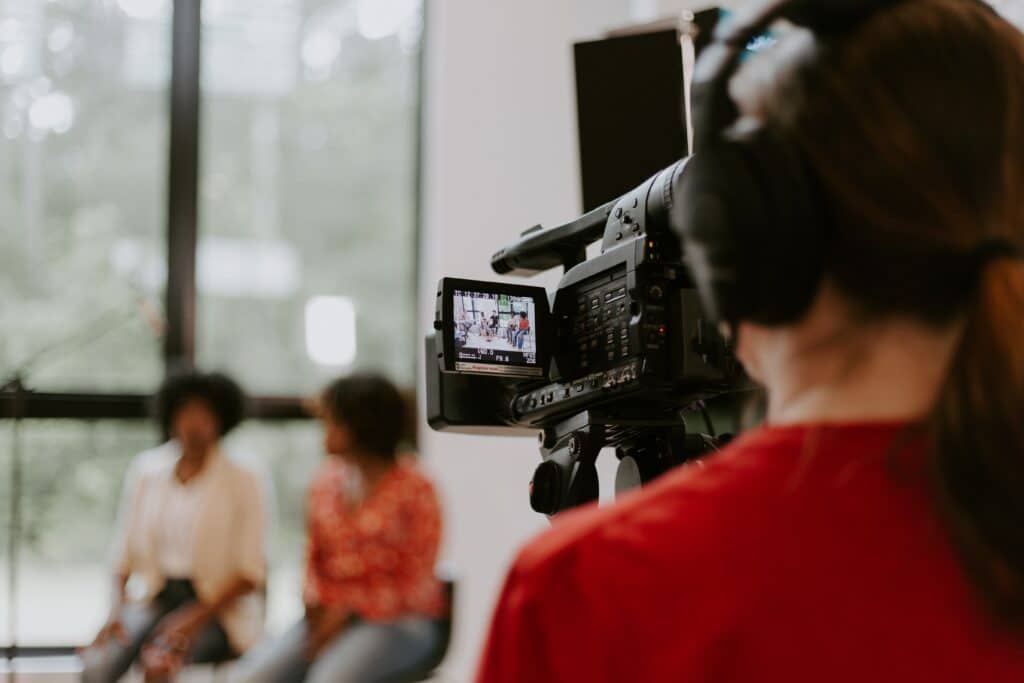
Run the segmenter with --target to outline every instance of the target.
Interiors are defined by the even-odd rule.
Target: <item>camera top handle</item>
[[[608,218],[618,199],[605,204],[564,225],[546,229],[539,224],[523,232],[519,241],[496,252],[491,259],[492,269],[499,274],[533,275],[560,266],[567,270],[586,260],[586,247],[603,235]]]

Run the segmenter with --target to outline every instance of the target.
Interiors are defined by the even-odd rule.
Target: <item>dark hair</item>
[[[930,325],[945,326],[965,319],[965,330],[928,423],[935,502],[962,561],[988,604],[1012,626],[1024,629],[1024,312],[1024,264],[1019,259],[996,258],[983,262],[975,256],[994,240],[1021,246],[1024,218],[1024,35],[979,1],[920,0],[895,4],[840,38],[809,41],[804,34],[790,38],[763,59],[751,60],[733,86],[743,112],[759,118],[802,153],[817,174],[831,210],[830,240],[825,273],[857,308],[868,316],[910,315]]]
[[[182,406],[191,400],[197,399],[206,403],[217,418],[220,436],[224,436],[238,425],[244,419],[246,399],[239,385],[229,377],[220,373],[204,373],[192,370],[172,372],[165,379],[154,398],[154,412],[165,438],[170,438],[174,416]]]
[[[362,373],[339,378],[326,387],[320,396],[320,409],[334,421],[347,427],[357,448],[367,454],[390,460],[395,459],[406,429],[407,408],[401,394],[392,382],[378,374]]]

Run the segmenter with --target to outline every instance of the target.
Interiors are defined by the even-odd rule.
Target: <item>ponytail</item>
[[[932,467],[937,503],[967,572],[994,613],[1014,629],[1024,633],[1024,262],[1018,258],[996,258],[981,268],[973,303],[969,303],[964,333],[932,415],[930,427],[933,449]]]

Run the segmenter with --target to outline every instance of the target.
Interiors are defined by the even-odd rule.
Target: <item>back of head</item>
[[[742,114],[758,119],[805,158],[824,196],[828,215],[824,272],[859,313],[867,317],[906,316],[937,327],[964,321],[964,333],[929,422],[932,440],[935,501],[965,564],[988,603],[1011,624],[1024,629],[1024,420],[1024,263],[1014,251],[1024,245],[1024,35],[976,0],[905,0],[875,14],[851,31],[832,38],[817,38],[798,30],[769,52],[747,63],[731,85]]]
[[[399,445],[406,437],[408,411],[402,395],[392,382],[381,375],[369,373],[360,373],[339,378],[327,386],[321,395],[320,408],[331,420],[346,427],[350,433],[354,447],[365,454],[389,460],[396,459]]]

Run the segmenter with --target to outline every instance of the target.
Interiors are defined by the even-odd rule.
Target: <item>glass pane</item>
[[[412,384],[419,343],[414,303],[417,64],[421,8],[418,0],[224,0],[204,3],[202,149],[197,342],[200,365],[234,371],[253,393],[308,393],[344,367],[373,367],[389,371],[400,383]]]
[[[153,40],[169,31],[169,3],[165,0],[121,0],[102,2],[79,0],[0,0],[0,293],[5,301],[0,311],[0,378],[21,370],[32,388],[151,389],[161,374],[160,352],[161,306],[165,278],[164,235],[167,138],[167,40]]]
[[[119,421],[25,420],[21,430],[22,466],[16,604],[17,608],[16,641],[22,645],[80,645],[89,642],[109,610],[109,558],[111,538],[124,473],[133,455],[156,444],[157,434],[147,421]],[[11,422],[5,420],[0,431],[0,463],[5,468],[0,477],[7,481],[13,449]],[[9,613],[5,607],[10,575],[9,556],[5,545],[0,573],[4,595],[4,619]],[[4,624],[2,644],[11,640]],[[4,509],[3,520],[9,520],[9,509]],[[9,508],[10,497],[4,497],[4,506]]]
[[[305,546],[305,497],[310,480],[322,457],[321,434],[319,426],[315,421],[284,423],[247,422],[228,438],[225,449],[238,459],[255,463],[272,482],[275,527],[271,535],[270,552],[271,571],[269,576],[267,628],[277,634],[289,626],[302,614],[301,593]]]

